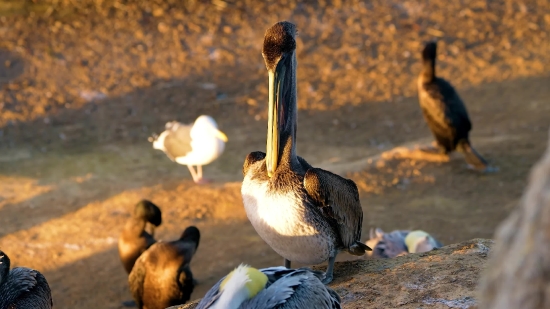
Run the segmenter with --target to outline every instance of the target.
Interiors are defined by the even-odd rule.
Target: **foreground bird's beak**
[[[150,226],[150,235],[154,237],[155,227],[153,224],[149,224]]]
[[[224,141],[225,142],[229,141],[228,140],[227,136],[222,132],[218,130],[215,130],[215,136]]]
[[[286,67],[280,62],[275,70],[275,72],[269,71],[269,103],[268,126],[267,143],[266,162],[267,172],[269,177],[272,177],[276,170],[278,165],[280,130],[279,126],[281,125],[279,118],[284,112],[280,107],[282,98],[281,96],[283,89]]]

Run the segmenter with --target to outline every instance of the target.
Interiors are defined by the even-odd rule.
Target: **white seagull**
[[[172,161],[183,165],[187,165],[195,183],[200,184],[209,182],[202,177],[202,166],[210,163],[217,159],[224,151],[225,144],[228,140],[226,135],[218,129],[217,123],[211,116],[201,115],[195,121],[193,125],[188,125],[175,121],[167,122],[165,126],[165,131],[159,135],[155,134],[148,138],[148,141],[152,142],[154,149],[162,150]],[[193,165],[197,165],[197,172],[194,170]]]

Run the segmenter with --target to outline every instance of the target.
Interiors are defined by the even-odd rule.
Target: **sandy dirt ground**
[[[550,123],[550,4],[546,1],[335,1],[187,1],[48,1],[0,1],[0,247],[12,258],[13,264],[36,268],[44,273],[52,288],[56,308],[120,308],[122,301],[130,299],[125,273],[118,259],[115,242],[136,201],[147,197],[163,209],[163,225],[156,231],[159,239],[175,239],[187,225],[197,225],[203,237],[191,266],[200,283],[192,297],[199,298],[220,278],[241,262],[260,267],[282,264],[282,260],[257,235],[245,216],[240,195],[241,169],[245,156],[252,151],[265,149],[267,105],[267,75],[260,52],[264,30],[278,20],[288,19],[298,24],[299,102],[298,153],[312,164],[354,179],[359,187],[364,213],[364,239],[372,226],[386,230],[423,228],[447,245],[476,237],[491,238],[496,226],[516,204],[526,184],[527,173],[545,149]],[[415,89],[423,40],[439,39],[439,74],[453,81],[467,105],[473,124],[471,139],[476,149],[501,170],[485,176],[467,170],[459,153],[447,159],[421,157],[402,148],[429,144],[432,139],[418,107]],[[215,183],[196,187],[186,167],[173,164],[163,153],[153,150],[146,137],[161,130],[168,120],[192,121],[200,114],[212,115],[229,138],[224,155],[203,170]],[[344,253],[338,260],[353,259]]]

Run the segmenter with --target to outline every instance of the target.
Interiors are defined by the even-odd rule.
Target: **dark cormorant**
[[[472,127],[467,110],[463,102],[454,88],[448,81],[436,76],[435,72],[436,52],[437,47],[436,42],[428,42],[422,52],[423,70],[418,79],[418,86],[419,100],[423,115],[435,138],[437,146],[439,152],[447,154],[455,150],[462,152],[470,168],[491,173],[497,169],[489,166],[487,162],[472,146],[469,139],[469,133]]]

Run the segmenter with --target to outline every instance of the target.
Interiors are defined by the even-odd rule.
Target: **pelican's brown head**
[[[291,55],[296,48],[296,43],[295,38],[297,30],[295,25],[286,21],[282,21],[275,24],[266,31],[264,38],[264,42],[262,52],[268,71],[274,71],[276,68],[279,61],[286,55]]]

